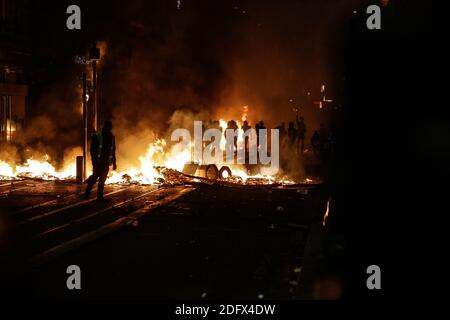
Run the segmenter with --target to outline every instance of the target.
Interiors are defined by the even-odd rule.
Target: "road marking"
[[[73,208],[78,206],[96,201],[96,198],[91,198],[93,199],[86,200],[79,202],[60,208],[44,213],[40,215],[34,216],[18,223],[20,225],[28,224],[29,223],[49,216],[62,211]],[[128,187],[111,192],[104,195],[105,197],[111,195],[125,191],[130,189],[134,187],[135,186],[132,186]]]
[[[139,209],[124,217],[118,219],[111,223],[110,223],[76,238],[63,243],[35,256],[29,260],[29,263],[35,266],[42,265],[59,256],[82,245],[93,241],[126,225],[129,225],[154,209],[175,200],[180,197],[189,193],[196,189],[195,187],[185,187],[178,192],[170,195],[161,200],[156,201]]]

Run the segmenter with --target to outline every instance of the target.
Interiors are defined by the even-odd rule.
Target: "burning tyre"
[[[223,166],[219,171],[219,178],[224,179],[231,177],[232,175],[231,169],[227,166]]]
[[[212,164],[200,165],[192,162],[184,165],[182,173],[189,176],[209,179],[212,180],[222,179],[226,179],[232,177],[232,172],[229,166],[222,166],[219,170],[216,164]]]
[[[209,179],[214,180],[218,179],[219,175],[219,171],[216,165],[214,164],[211,164],[207,165],[200,165],[196,171],[196,175],[200,177]]]

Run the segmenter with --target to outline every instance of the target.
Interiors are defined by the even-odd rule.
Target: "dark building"
[[[29,27],[28,23],[29,19],[29,4],[28,0],[0,0],[0,143],[9,142],[14,141],[15,136],[18,131],[22,130],[24,123],[28,92],[29,88],[27,82],[27,67],[30,56],[29,35]]]

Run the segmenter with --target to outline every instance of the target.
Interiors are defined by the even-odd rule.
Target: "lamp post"
[[[98,130],[97,129],[97,75],[96,64],[100,57],[100,49],[96,47],[95,42],[89,51],[89,59],[92,63],[93,74],[92,77],[91,88],[88,89],[87,77],[85,72],[83,72],[82,77],[82,88],[83,120],[83,157],[77,157],[77,181],[82,182],[86,180],[86,175],[87,165],[89,124],[88,107],[88,101],[91,100],[92,102],[93,122],[92,126],[94,131]],[[88,94],[89,91],[90,97]]]
[[[84,126],[83,135],[83,153],[82,174],[82,181],[86,181],[86,161],[87,155],[88,133],[88,120],[87,109],[88,111],[87,104],[87,84],[86,73],[83,72],[82,77],[82,84],[83,90],[82,94],[83,108],[83,128]]]
[[[97,112],[98,114],[97,107],[97,61],[100,60],[100,49],[97,47],[95,41],[93,45],[90,49],[89,52],[89,59],[92,63],[92,72],[93,70],[92,79],[92,92],[93,118],[93,127],[94,131],[97,131]]]

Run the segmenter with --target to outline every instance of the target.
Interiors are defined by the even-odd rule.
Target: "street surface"
[[[323,219],[327,199],[323,198],[320,186],[295,187],[247,186],[211,186],[202,184],[171,187],[145,186],[106,186],[105,195],[111,202],[97,203],[93,194],[88,202],[80,199],[85,186],[60,182],[43,182],[28,180],[11,185],[4,182],[0,183],[2,218],[8,227],[7,240],[9,247],[6,273],[11,291],[23,296],[45,298],[133,298],[156,299],[213,299],[217,298],[248,299],[286,299],[309,296],[312,292],[302,292],[302,268],[312,269],[304,264],[306,243],[318,240],[309,238],[312,224]],[[67,275],[66,270],[69,265],[79,265],[82,273],[82,290],[68,290],[66,286]],[[313,281],[310,270],[307,282]]]

